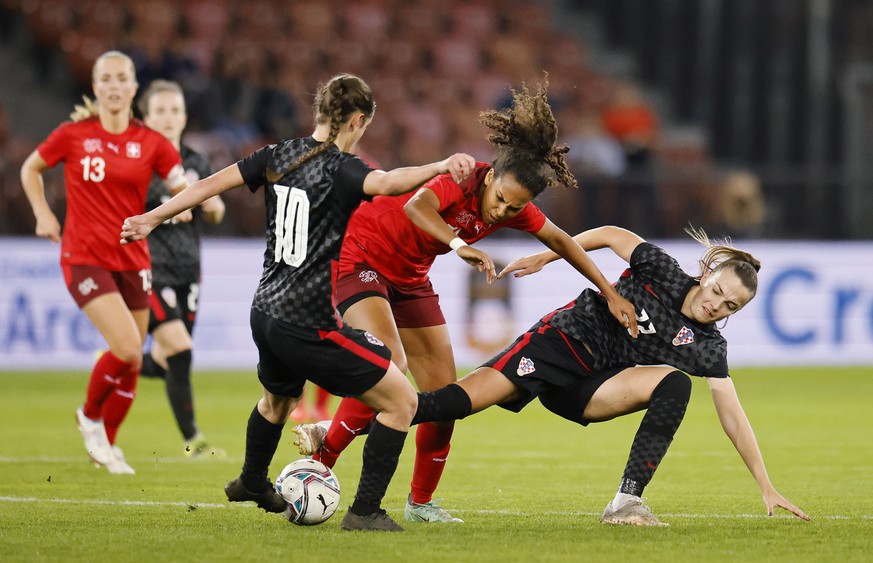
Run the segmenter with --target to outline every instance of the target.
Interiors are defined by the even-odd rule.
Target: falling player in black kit
[[[742,309],[756,294],[759,262],[750,254],[725,244],[711,243],[701,230],[688,232],[706,247],[699,277],[688,276],[671,256],[627,230],[608,226],[584,232],[573,238],[587,251],[608,247],[630,265],[615,286],[619,294],[635,305],[640,336],[634,340],[610,315],[603,297],[592,289],[586,289],[573,302],[544,316],[540,321],[497,356],[456,383],[433,392],[419,394],[419,408],[412,423],[459,419],[496,404],[516,413],[536,397],[550,411],[583,426],[647,409],[632,445],[617,495],[605,508],[601,522],[615,524],[662,525],[640,497],[663,458],[683,418],[692,389],[688,374],[706,377],[721,424],[760,487],[769,516],[777,505],[808,521],[808,516],[776,491],[770,481],[755,436],[729,376],[725,341],[715,324]],[[514,272],[516,277],[532,274],[559,256],[548,251],[514,260],[498,276]]]
[[[169,219],[154,229],[149,241],[152,263],[152,289],[148,330],[152,337],[152,348],[144,354],[141,376],[164,378],[167,397],[185,444],[185,454],[192,458],[224,457],[224,451],[210,446],[196,424],[191,378],[193,330],[199,305],[201,269],[200,254],[200,237],[201,221],[211,224],[221,223],[225,213],[225,205],[219,196],[214,196],[189,212],[191,220]],[[181,143],[181,136],[188,120],[183,90],[177,82],[154,79],[142,95],[139,104],[145,124],[164,135],[179,151],[189,184],[211,175],[208,158]],[[146,199],[146,210],[152,210],[168,200],[173,195],[159,179],[152,179]]]
[[[376,106],[368,84],[354,75],[337,75],[318,88],[313,106],[317,125],[312,136],[287,140],[259,149],[242,160],[197,183],[150,212],[125,219],[120,236],[123,243],[142,239],[161,222],[218,194],[245,183],[253,193],[263,187],[266,202],[267,240],[263,273],[252,304],[251,323],[253,337],[259,352],[258,376],[264,393],[248,419],[245,459],[240,477],[229,482],[224,489],[230,501],[253,501],[269,512],[282,512],[287,505],[268,479],[268,471],[285,423],[301,395],[306,379],[339,396],[355,396],[379,412],[364,446],[362,471],[356,496],[341,526],[346,530],[402,531],[380,505],[396,467],[417,403],[416,393],[403,372],[390,360],[391,351],[369,333],[343,325],[332,300],[333,269],[351,212],[363,201],[377,195],[396,195],[408,192],[438,174],[450,173],[459,182],[474,169],[475,160],[467,154],[456,154],[440,162],[388,171],[374,170],[350,152],[363,135],[374,114]]]

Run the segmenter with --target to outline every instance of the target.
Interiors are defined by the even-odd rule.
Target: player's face
[[[150,97],[148,103],[148,113],[144,118],[145,124],[164,135],[169,140],[175,144],[179,143],[187,121],[187,117],[184,98],[182,94],[177,92],[157,92]]]
[[[105,109],[114,114],[129,111],[138,86],[136,81],[135,72],[129,60],[116,56],[110,56],[99,61],[95,66],[93,74],[93,90],[100,107]]]
[[[512,174],[506,174],[496,177],[492,168],[485,177],[485,185],[480,200],[480,215],[486,224],[496,224],[507,220],[517,215],[533,198],[533,194],[525,187],[518,182]]]
[[[701,279],[699,291],[691,298],[689,317],[701,323],[708,324],[717,322],[737,312],[750,301],[753,296],[749,289],[742,283],[737,275],[731,269],[723,269],[713,273],[707,274]]]

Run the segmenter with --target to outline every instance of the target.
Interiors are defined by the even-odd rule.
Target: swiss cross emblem
[[[679,331],[672,341],[673,346],[679,346],[689,344],[694,342],[694,335],[693,331],[685,326],[683,326]]]
[[[138,142],[128,142],[126,145],[126,156],[129,158],[141,158],[141,144]]]
[[[535,366],[533,361],[525,357],[522,357],[517,370],[517,375],[522,376],[527,375],[535,371]]]

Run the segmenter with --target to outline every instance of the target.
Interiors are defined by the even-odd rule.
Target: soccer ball
[[[337,509],[340,498],[340,487],[338,479],[331,469],[320,462],[310,459],[300,459],[289,464],[282,470],[276,480],[275,489],[289,505],[282,515],[292,523],[300,525],[313,525],[321,523],[330,518]]]

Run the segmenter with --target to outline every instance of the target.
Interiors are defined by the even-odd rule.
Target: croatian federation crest
[[[522,357],[517,370],[517,375],[522,376],[527,375],[535,371],[535,366],[533,361],[525,357]]]
[[[694,334],[692,330],[685,326],[683,326],[679,331],[672,341],[673,346],[679,346],[689,344],[694,342]]]
[[[384,346],[384,343],[378,338],[370,333],[366,331],[365,330],[364,334],[367,340],[372,344],[380,346]]]

